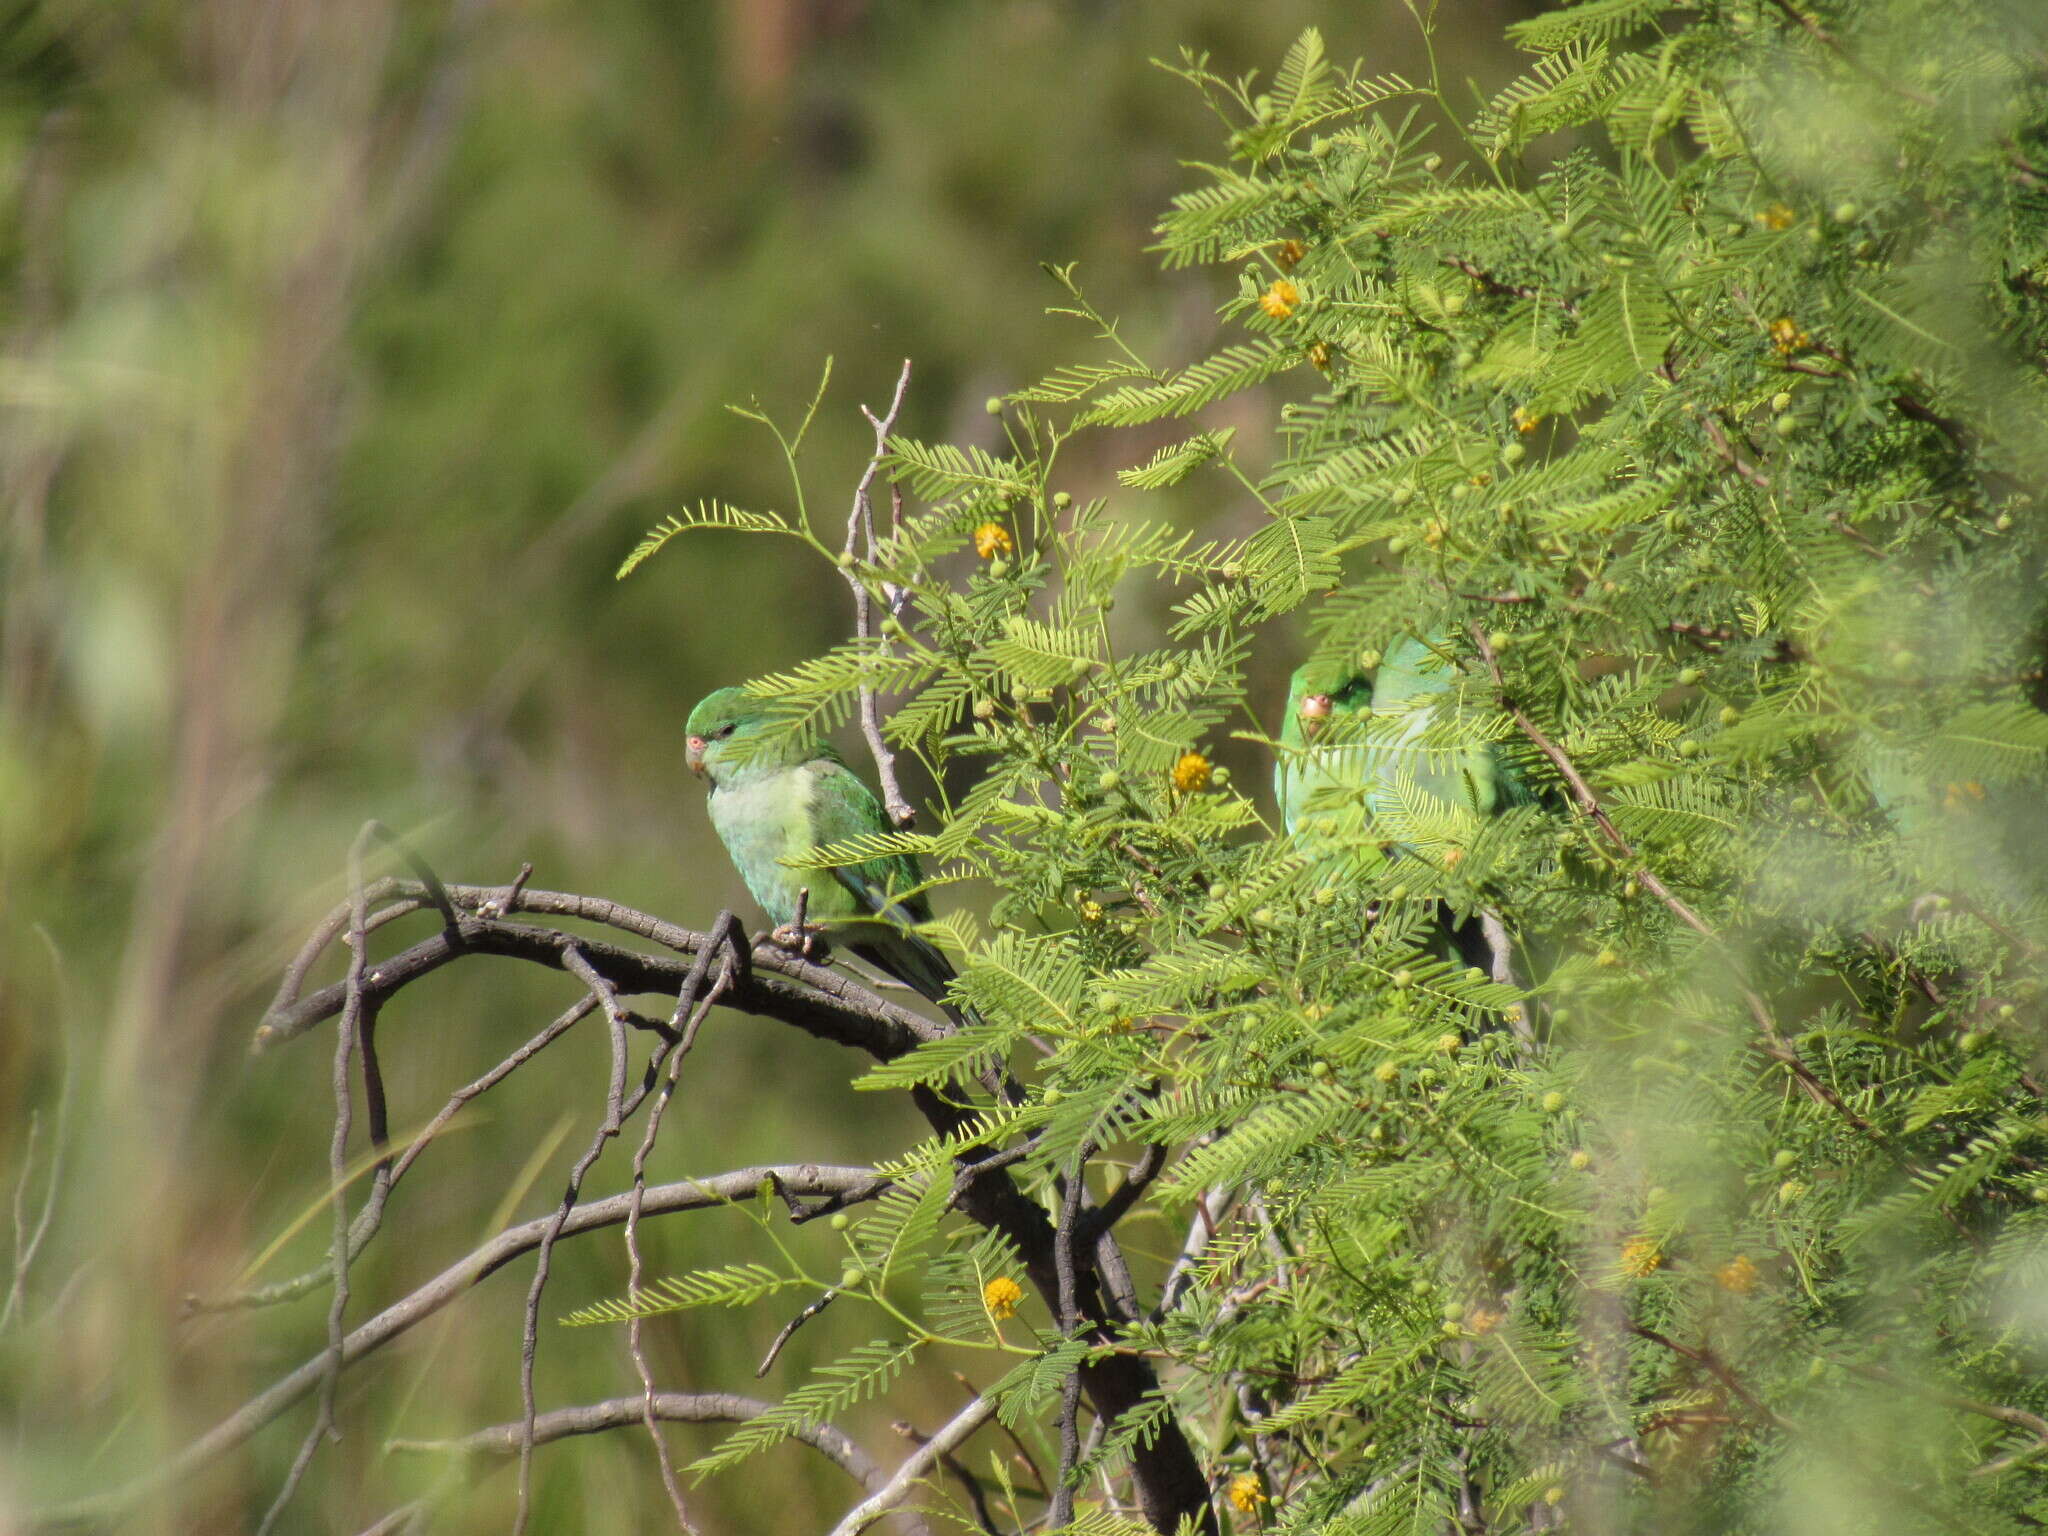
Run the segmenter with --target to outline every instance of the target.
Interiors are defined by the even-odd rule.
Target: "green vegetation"
[[[678,952],[626,961],[552,943],[596,1020],[391,1206],[426,1198],[461,1238],[447,1255],[368,1244],[353,1276],[351,1325],[522,1215],[546,1217],[629,1030],[609,989],[729,1008],[682,1063],[634,1296],[615,1248],[563,1243],[538,1313],[538,1407],[749,1385],[762,1350],[804,1311],[761,1409],[727,1432],[678,1431],[680,1490],[706,1529],[826,1528],[856,1501],[795,1452],[838,1424],[892,1465],[898,1413],[961,1431],[917,1497],[937,1531],[2021,1531],[2048,1521],[2048,21],[2030,3],[1589,0],[1508,27],[1514,76],[1468,63],[1418,5],[1399,70],[1303,32],[1268,77],[1234,79],[1192,51],[1175,64],[1226,126],[1216,165],[1193,165],[1157,226],[1164,266],[1221,306],[1221,334],[1157,314],[1128,322],[1083,267],[1057,266],[1048,287],[1069,357],[1009,392],[922,356],[870,507],[875,536],[844,531],[849,488],[867,457],[842,385],[806,408],[753,404],[692,443],[748,470],[650,506],[633,487],[533,539],[517,608],[575,532],[622,506],[656,525],[608,590],[580,567],[571,609],[683,635],[641,796],[676,796],[681,707],[742,672],[787,744],[854,721],[864,688],[913,788],[916,824],[821,849],[811,869],[915,856],[939,914],[925,934],[951,955],[959,1026],[907,1021],[852,985],[817,1014],[876,1059],[862,1072],[778,1023],[802,959],[758,952],[748,978],[713,934],[642,932]],[[124,957],[96,1130],[153,1049],[264,988],[307,915],[309,857],[338,870],[350,828],[384,805],[325,775],[312,842],[303,826],[237,865],[275,911],[239,895],[207,926],[203,819],[171,807],[116,951],[54,923],[53,958],[16,936],[9,964],[54,1002],[77,948]],[[303,721],[390,773],[368,704],[445,664],[432,686],[479,692],[461,624],[434,596],[436,560],[381,583],[357,571],[344,622],[268,595],[239,518],[260,512],[265,460],[208,537],[255,613],[206,629],[189,668],[263,625],[304,636],[333,683],[300,675],[204,738],[221,750]],[[511,1478],[467,1479],[445,1453],[387,1461],[382,1438],[517,1425],[517,1297],[429,1410],[441,1344],[391,1386],[352,1369],[342,1446],[298,1497],[366,1524],[409,1497],[433,1529],[501,1529],[514,1517]],[[452,888],[445,926],[479,937],[452,977],[401,1003],[362,967],[292,1030],[362,1022],[432,1085],[462,1082],[574,997],[501,976],[503,932],[581,916],[541,890],[527,918],[485,886]],[[358,319],[415,403],[379,418],[341,473],[350,498],[405,497],[458,431],[480,468],[427,538],[473,561],[493,466],[431,367],[454,343],[417,289]],[[290,1267],[246,1266],[296,1215],[311,1229],[274,1247],[322,1284],[325,1049],[300,1047],[298,1101],[219,1111],[293,1138],[294,1171],[215,1165],[217,1206],[248,1227],[189,1288],[212,1296]],[[205,1054],[163,1082],[129,1128],[70,1138],[60,1243],[74,1266],[94,1249],[83,1191],[120,1221],[173,1183]],[[638,1422],[535,1453],[533,1529],[661,1528],[673,1518]],[[252,1371],[216,1399],[152,1369],[49,1495],[97,1492],[188,1441],[278,1373]],[[530,696],[521,681],[553,671],[543,647],[483,691],[493,741],[535,695],[557,701],[556,735],[604,740],[606,708],[632,698],[643,639]],[[571,881],[704,930],[709,881],[564,840]],[[9,905],[78,890],[40,873],[13,886],[40,847],[95,870],[124,848],[122,795],[100,799],[96,840],[19,814],[8,825]],[[123,1309],[103,1282],[29,1288],[30,1322],[0,1325],[10,1374]],[[1283,720],[1289,674],[1402,677],[1429,710]],[[81,706],[14,703],[45,735],[0,770],[38,776],[115,751]],[[502,881],[534,856],[475,810],[412,844]],[[295,1432],[208,1495],[251,1527],[284,1481]],[[550,451],[537,425],[587,381],[524,374],[506,454]],[[802,401],[784,370],[821,365],[769,302],[774,369],[735,395]],[[1514,936],[1503,982],[1444,941],[1496,913]],[[413,1045],[414,1020],[520,1010],[490,1037]],[[1030,306],[982,282],[947,291],[976,325],[1017,325]],[[790,664],[755,642],[758,615],[802,591],[807,631],[779,632]],[[223,955],[209,1004],[148,967]],[[1277,757],[1311,769],[1284,831],[1266,789]],[[504,470],[534,505],[559,506],[588,478]],[[173,1232],[138,1226],[117,1275],[179,1252]],[[625,1187],[638,1121],[596,1167],[591,1199]],[[1461,762],[1498,766],[1518,792],[1445,793]],[[846,578],[866,589],[872,629],[844,640]],[[409,1089],[393,1123],[416,1128],[447,1086]],[[162,488],[161,460],[115,461],[123,485]],[[823,1167],[689,1185],[750,1161]],[[513,263],[486,220],[468,258]],[[88,676],[119,705],[118,649]],[[283,1365],[319,1356],[302,1313]],[[718,857],[694,802],[681,807],[706,860]]]

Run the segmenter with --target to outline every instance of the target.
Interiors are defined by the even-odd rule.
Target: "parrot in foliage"
[[[796,869],[782,863],[853,838],[892,831],[876,796],[832,747],[786,734],[749,751],[772,723],[762,701],[738,686],[712,691],[693,708],[686,723],[688,767],[710,780],[709,811],[714,828],[753,897],[780,930],[796,922],[799,891],[808,890],[804,921],[825,926],[831,939],[871,966],[913,988],[959,1023],[963,1016],[945,1000],[956,972],[941,951],[911,929],[931,918],[917,858],[895,853],[831,869]]]
[[[1323,787],[1360,793],[1367,814],[1399,852],[1412,852],[1398,834],[1415,817],[1432,813],[1488,819],[1512,806],[1535,803],[1531,787],[1496,744],[1425,745],[1422,738],[1440,722],[1440,706],[1448,700],[1455,711],[1467,679],[1450,658],[1447,643],[1404,636],[1368,669],[1363,662],[1305,665],[1294,673],[1280,735],[1283,751],[1275,767],[1275,790],[1284,826],[1291,834],[1302,830],[1310,796]],[[1460,957],[1504,981],[1509,973],[1507,932],[1496,914],[1485,910],[1470,922],[1445,924],[1447,937]],[[1313,746],[1318,736],[1339,737],[1320,750]]]
[[[1309,802],[1318,790],[1362,786],[1366,748],[1360,740],[1347,747],[1329,744],[1315,750],[1317,737],[1354,736],[1347,726],[1362,726],[1370,716],[1373,685],[1370,673],[1354,664],[1319,665],[1310,662],[1297,669],[1290,681],[1290,691],[1278,738],[1283,751],[1276,758],[1274,773],[1275,797],[1286,832],[1301,831]]]

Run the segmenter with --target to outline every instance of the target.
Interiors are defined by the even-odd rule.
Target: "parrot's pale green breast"
[[[807,916],[814,921],[833,921],[864,915],[852,892],[829,871],[794,869],[781,861],[809,856],[816,845],[816,810],[826,776],[847,771],[829,760],[818,759],[799,765],[740,775],[713,791],[709,806],[712,823],[754,898],[775,923],[793,921],[800,890],[808,889]]]

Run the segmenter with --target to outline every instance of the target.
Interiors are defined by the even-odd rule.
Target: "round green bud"
[[[1398,506],[1405,505],[1412,501],[1416,493],[1415,489],[1412,485],[1403,483],[1396,486],[1389,492],[1389,501],[1394,505]]]
[[[1009,562],[1002,557],[998,556],[990,559],[987,563],[986,570],[990,578],[999,580],[1005,577],[1010,569]]]
[[[1462,1050],[1463,1042],[1460,1036],[1456,1033],[1446,1032],[1438,1037],[1435,1043],[1437,1051],[1442,1054],[1451,1055],[1456,1055]]]
[[[1572,1016],[1569,1009],[1562,1007],[1557,1007],[1550,1011],[1552,1026],[1561,1026],[1569,1022]]]
[[[1424,1067],[1417,1072],[1417,1082],[1426,1088],[1435,1085],[1440,1079],[1440,1075],[1434,1067]]]
[[[1654,109],[1651,115],[1651,121],[1654,126],[1661,127],[1669,126],[1677,117],[1676,108],[1665,102]]]
[[[1114,791],[1120,787],[1122,783],[1121,775],[1115,769],[1106,769],[1098,775],[1096,783],[1099,791],[1106,794]]]
[[[1469,348],[1461,348],[1455,355],[1453,360],[1455,365],[1461,369],[1468,369],[1477,361],[1477,353]]]
[[[986,413],[991,416],[1000,416],[1004,408],[1004,402],[999,396],[989,396],[984,403],[984,408]]]
[[[1421,164],[1423,170],[1433,173],[1439,169],[1443,162],[1441,154],[1432,153],[1424,158]]]
[[[1679,743],[1678,752],[1681,757],[1689,759],[1698,756],[1702,749],[1698,741],[1691,739],[1687,739]]]
[[[1393,987],[1398,990],[1405,990],[1413,984],[1413,976],[1410,970],[1403,968],[1394,972],[1390,980]]]
[[[1623,900],[1633,900],[1640,894],[1640,883],[1635,878],[1631,878],[1624,883],[1620,894]]]
[[[997,706],[993,699],[984,697],[975,699],[971,707],[971,714],[975,719],[985,721],[990,719],[996,714]]]
[[[835,1231],[844,1231],[850,1226],[850,1219],[846,1212],[836,1212],[829,1219],[829,1227]]]
[[[1783,438],[1788,438],[1797,434],[1801,428],[1799,418],[1789,413],[1776,418],[1773,428],[1777,435]]]
[[[1781,1172],[1788,1171],[1796,1164],[1797,1159],[1795,1153],[1788,1149],[1782,1149],[1774,1154],[1772,1161],[1773,1168]]]
[[[2013,1004],[2001,1004],[1996,1011],[1998,1018],[2002,1020],[2010,1020],[2015,1017],[2017,1011]]]
[[[1827,1363],[1824,1359],[1817,1357],[1810,1361],[1808,1372],[1809,1380],[1820,1381],[1827,1373]]]
[[[1994,526],[1997,531],[2004,532],[2010,531],[2014,525],[2014,521],[2011,515],[2007,513],[2000,513],[1994,521]]]
[[[1718,714],[1719,722],[1724,726],[1731,726],[1739,722],[1742,717],[1742,710],[1732,705],[1722,707]]]
[[[1447,1319],[1441,1326],[1441,1330],[1444,1336],[1451,1338],[1460,1337],[1463,1331],[1461,1323]]]
[[[1389,1085],[1395,1082],[1399,1076],[1399,1068],[1393,1061],[1385,1061],[1375,1068],[1373,1075],[1379,1083]]]
[[[1317,1059],[1311,1062],[1310,1069],[1311,1075],[1320,1080],[1327,1080],[1334,1077],[1334,1068],[1327,1060]]]
[[[1222,882],[1214,882],[1208,888],[1207,894],[1210,900],[1220,902],[1228,898],[1229,892],[1228,886]]]
[[[1466,308],[1468,300],[1466,294],[1454,290],[1445,296],[1443,300],[1443,306],[1446,312],[1454,315],[1460,313]]]
[[[1442,1309],[1442,1316],[1446,1321],[1455,1322],[1460,1320],[1466,1315],[1466,1307],[1461,1303],[1454,1300],[1445,1304]]]
[[[1122,1005],[1121,1000],[1117,994],[1112,991],[1106,989],[1098,992],[1095,1000],[1098,1011],[1105,1013],[1117,1013]]]
[[[1271,927],[1276,923],[1277,917],[1274,909],[1268,906],[1262,906],[1254,911],[1251,915],[1251,920],[1254,925],[1262,927]]]
[[[2048,1204],[2048,1186],[2036,1186],[2030,1192],[2030,1198],[2033,1202]]]
[[[1526,456],[1526,448],[1520,443],[1509,443],[1503,448],[1501,456],[1504,463],[1511,465],[1519,464]]]
[[[1777,1193],[1778,1202],[1782,1205],[1788,1205],[1798,1200],[1807,1192],[1807,1186],[1798,1180],[1787,1180],[1779,1186]]]
[[[1211,771],[1210,782],[1212,787],[1221,788],[1227,785],[1230,781],[1230,770],[1221,764],[1213,767]]]
[[[1360,652],[1358,657],[1359,665],[1368,670],[1376,668],[1380,664],[1382,657],[1381,652],[1376,649],[1369,648]]]
[[[1561,1092],[1553,1090],[1545,1094],[1541,1101],[1541,1106],[1544,1113],[1554,1115],[1562,1112],[1566,1105],[1566,1098]]]
[[[1674,1039],[1670,1042],[1669,1049],[1674,1056],[1683,1058],[1688,1055],[1694,1050],[1693,1042],[1682,1037]]]
[[[1488,633],[1487,638],[1489,647],[1496,652],[1504,651],[1514,645],[1515,637],[1512,633],[1501,630],[1495,630]]]
[[[1043,1104],[1048,1107],[1056,1106],[1065,1099],[1063,1091],[1057,1087],[1047,1087],[1041,1096]]]
[[[1568,1164],[1574,1171],[1584,1171],[1591,1167],[1593,1159],[1590,1154],[1583,1150],[1576,1150],[1568,1157]]]
[[[1618,968],[1622,963],[1622,957],[1617,951],[1610,947],[1603,947],[1595,956],[1595,964],[1602,968]]]
[[[1232,561],[1224,564],[1219,571],[1223,579],[1233,581],[1241,579],[1244,574],[1244,568],[1240,562]]]
[[[1336,898],[1336,892],[1334,887],[1326,885],[1317,889],[1312,898],[1316,905],[1326,907],[1332,905]]]
[[[1782,414],[1790,409],[1793,403],[1793,395],[1788,391],[1781,391],[1773,396],[1770,403],[1770,407],[1774,412]]]
[[[1836,205],[1832,212],[1835,222],[1846,224],[1853,223],[1860,217],[1861,211],[1858,205],[1852,201],[1845,201]]]
[[[1963,1034],[1958,1041],[1959,1048],[1966,1054],[1972,1054],[1981,1050],[1988,1042],[1989,1037],[1987,1033],[1973,1030]]]
[[[1551,1485],[1545,1489],[1542,1496],[1545,1503],[1553,1507],[1561,1503],[1566,1495],[1566,1490],[1560,1485]]]
[[[1686,667],[1677,674],[1677,681],[1682,686],[1695,686],[1702,680],[1703,674],[1700,668],[1694,667]]]
[[[1388,539],[1386,548],[1389,554],[1395,556],[1399,556],[1404,553],[1408,545],[1408,541],[1405,537],[1397,535]]]
[[[1397,883],[1387,891],[1386,898],[1390,901],[1400,901],[1405,899],[1408,893],[1405,884]]]
[[[1071,493],[1063,490],[1055,493],[1052,498],[1052,504],[1055,510],[1064,511],[1071,507],[1073,500]]]
[[[864,1276],[862,1269],[854,1265],[849,1265],[843,1269],[838,1281],[838,1288],[842,1290],[848,1290],[857,1288],[863,1283]]]

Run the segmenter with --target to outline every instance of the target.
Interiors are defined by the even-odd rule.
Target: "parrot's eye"
[[[732,722],[713,733],[715,739],[725,739],[732,735],[736,727],[736,722]]]

